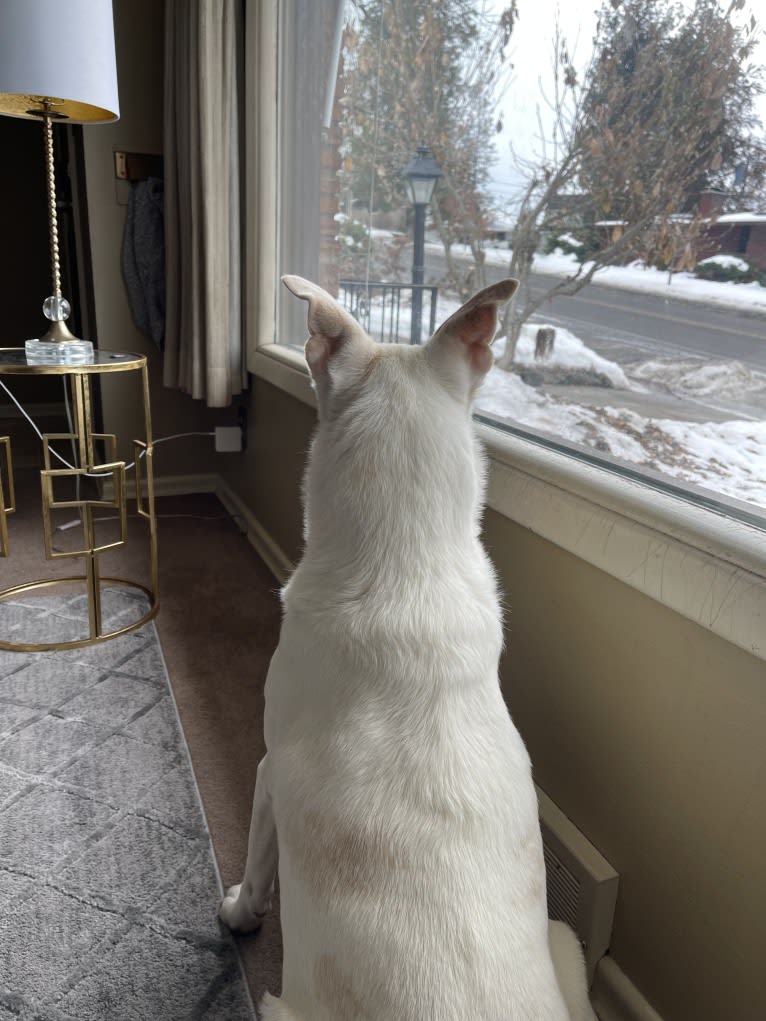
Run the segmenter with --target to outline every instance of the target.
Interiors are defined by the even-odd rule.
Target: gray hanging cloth
[[[149,177],[144,180],[132,181],[122,248],[122,268],[132,315],[136,327],[153,340],[162,349],[164,342],[166,297],[164,237],[164,183],[158,177]]]

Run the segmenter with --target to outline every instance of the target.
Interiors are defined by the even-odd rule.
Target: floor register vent
[[[567,922],[575,931],[583,943],[589,983],[593,981],[596,965],[609,947],[614,915],[619,877],[617,873],[600,853],[547,796],[537,788],[547,879],[548,912],[550,918]]]

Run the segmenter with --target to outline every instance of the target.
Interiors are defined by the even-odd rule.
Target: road
[[[758,374],[766,374],[766,317],[747,310],[730,309],[624,290],[600,284],[589,284],[575,295],[556,298],[542,306],[531,320],[567,328],[598,354],[620,365],[630,378],[632,369],[654,358],[697,359],[704,361],[734,360]],[[697,420],[730,418],[734,415],[763,420],[766,415],[766,391],[750,395],[707,398],[703,401],[674,397],[660,384],[649,394],[620,392],[621,403],[646,414]],[[585,387],[546,387],[547,392],[565,395],[580,403],[604,404],[604,389]],[[530,283],[534,295],[544,294],[559,278],[534,273]],[[436,254],[428,253],[425,277],[441,275],[444,264]],[[502,267],[487,266],[488,283],[501,279],[506,275]]]

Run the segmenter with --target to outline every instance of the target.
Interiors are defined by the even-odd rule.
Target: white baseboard
[[[220,482],[220,478],[217,473],[202,473],[191,475],[154,476],[154,493],[156,497],[187,495],[203,493],[215,493]],[[102,484],[102,494],[104,499],[112,500],[114,496],[114,486],[110,479]],[[133,499],[135,495],[135,483],[131,478],[126,487],[126,493],[127,499]],[[142,492],[145,499],[146,493],[146,478],[142,477]]]
[[[218,473],[202,473],[190,475],[154,476],[154,497],[160,497],[209,493],[214,493],[232,516],[240,521],[250,543],[272,572],[281,585],[285,583],[294,569],[295,565],[256,518],[246,504],[222,478]],[[110,481],[104,485],[103,492],[106,499],[112,499],[113,489]]]
[[[599,961],[590,995],[591,1001],[600,1021],[662,1021],[662,1019],[614,961],[611,957],[606,956]]]
[[[294,569],[295,565],[256,518],[249,508],[227,483],[219,477],[215,493],[232,516],[239,518],[243,525],[249,541],[272,572],[281,585],[285,584]]]

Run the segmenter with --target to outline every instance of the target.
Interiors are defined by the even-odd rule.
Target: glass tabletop
[[[140,354],[125,352],[95,351],[92,360],[82,364],[42,364],[29,362],[24,348],[0,348],[0,373],[27,374],[82,374],[132,370],[144,367],[147,358]]]

